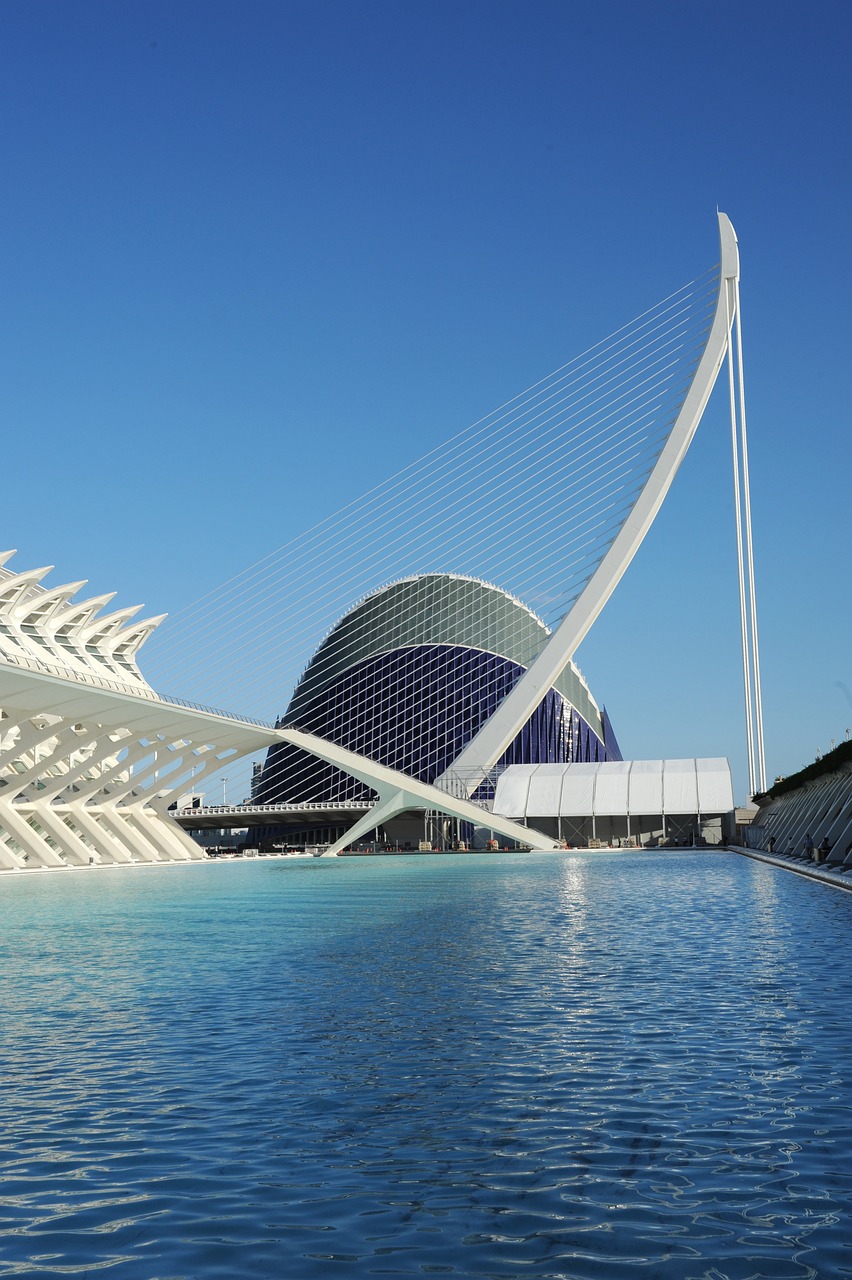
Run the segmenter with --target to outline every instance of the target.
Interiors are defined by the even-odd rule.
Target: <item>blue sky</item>
[[[311,3],[51,3],[5,0],[0,17],[4,200],[0,202],[3,464],[2,543],[19,548],[18,567],[52,563],[62,581],[81,577],[155,613],[177,611],[340,503],[494,408],[716,261],[716,206],[730,214],[742,245],[744,334],[769,774],[796,770],[852,725],[848,348],[850,337],[850,5],[834,3],[673,3],[315,0]],[[598,700],[607,704],[626,756],[729,755],[741,798],[746,794],[727,406],[719,388],[657,524],[577,657]]]

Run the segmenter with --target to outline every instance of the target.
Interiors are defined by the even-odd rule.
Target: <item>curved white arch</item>
[[[435,785],[447,784],[451,776],[462,777],[470,795],[515,738],[572,657],[593,624],[638,549],[657,514],[696,431],[728,349],[738,301],[739,259],[736,234],[727,215],[718,213],[721,254],[719,287],[714,316],[703,352],[670,434],[631,512],[601,562],[538,657],[496,711]]]

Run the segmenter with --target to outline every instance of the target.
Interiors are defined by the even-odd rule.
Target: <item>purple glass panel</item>
[[[431,784],[454,760],[523,674],[524,667],[498,655],[459,646],[436,645],[402,648],[359,662],[308,702],[299,706],[298,718],[281,722],[316,735]],[[497,768],[516,763],[561,763],[608,758],[604,744],[558,692],[551,690],[509,747]],[[286,743],[269,750],[258,790],[258,803],[323,803],[345,800],[369,800],[375,797],[368,787],[337,769]]]

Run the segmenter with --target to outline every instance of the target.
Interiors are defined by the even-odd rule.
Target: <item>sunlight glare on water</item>
[[[33,874],[2,877],[2,1231],[0,1275],[42,1277],[104,1273],[126,1280],[450,1276],[576,1280],[637,1275],[672,1280],[734,1280],[852,1275],[851,973],[844,961],[852,922],[852,896],[731,853],[476,855],[294,861]]]

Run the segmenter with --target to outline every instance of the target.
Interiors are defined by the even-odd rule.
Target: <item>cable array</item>
[[[283,711],[320,642],[354,603],[391,582],[423,574],[453,574],[492,583],[528,606],[541,619],[528,661],[571,606],[605,554],[634,505],[674,423],[706,341],[718,291],[718,270],[713,268],[551,374],[166,621],[143,652],[143,669],[153,686],[269,720]],[[333,646],[325,646],[312,664],[312,679],[323,677],[323,662],[331,662]],[[428,644],[433,600],[416,630]],[[526,623],[518,613],[511,642],[520,644]],[[382,642],[405,644],[406,636],[391,627]],[[470,628],[488,628],[487,616],[471,616]]]

